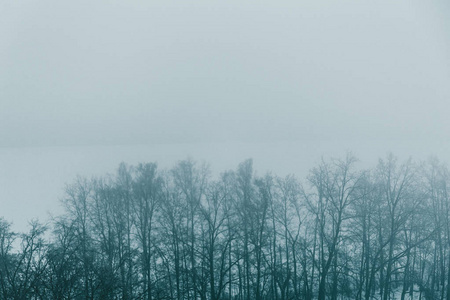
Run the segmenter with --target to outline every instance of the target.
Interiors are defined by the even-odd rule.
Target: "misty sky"
[[[421,159],[433,154],[450,163],[450,6],[444,1],[433,0],[363,1],[358,0],[326,1],[58,1],[16,1],[0,0],[0,200],[1,214],[21,228],[31,217],[47,218],[46,211],[53,212],[63,194],[64,183],[71,182],[77,174],[88,176],[113,172],[121,160],[131,163],[157,160],[164,168],[189,155],[195,159],[208,161],[216,171],[235,167],[240,160],[253,156],[257,170],[271,170],[282,175],[305,172],[323,155],[340,155],[350,149],[362,160],[372,163],[389,151],[403,157],[412,156]]]

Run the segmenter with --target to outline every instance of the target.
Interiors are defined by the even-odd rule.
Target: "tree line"
[[[450,173],[446,165],[433,158],[423,163],[400,161],[392,155],[382,158],[373,169],[359,170],[356,158],[349,153],[344,159],[322,160],[302,182],[292,175],[282,178],[270,173],[258,177],[254,171],[252,160],[243,161],[235,170],[224,172],[214,179],[207,166],[188,159],[178,162],[171,170],[159,170],[156,163],[147,163],[131,166],[121,163],[116,174],[90,179],[80,177],[66,187],[63,202],[65,213],[44,224],[31,221],[28,233],[13,233],[10,223],[0,218],[0,299],[155,299],[220,300],[355,299],[359,300],[380,299],[450,299]]]

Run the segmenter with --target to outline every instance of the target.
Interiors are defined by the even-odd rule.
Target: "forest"
[[[350,153],[339,159],[323,159],[300,180],[293,175],[283,177],[255,172],[251,158],[215,177],[207,165],[188,159],[176,162],[171,169],[159,169],[156,162],[133,165],[120,164],[115,174],[91,178],[79,177],[65,187],[62,203],[65,212],[44,223],[31,221],[28,233],[14,232],[6,219],[0,219],[0,299],[126,299],[225,300],[352,299],[361,300],[450,299],[450,170],[435,157],[422,162],[399,159],[391,154],[381,158],[372,169],[360,169],[357,159]]]

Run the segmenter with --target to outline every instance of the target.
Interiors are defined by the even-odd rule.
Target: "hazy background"
[[[0,0],[0,215],[14,222],[14,229],[24,230],[30,218],[48,219],[48,212],[57,214],[65,183],[71,183],[76,175],[91,176],[114,172],[121,160],[130,163],[157,161],[162,168],[171,167],[176,161],[190,156],[196,160],[209,162],[216,173],[234,167],[242,160],[253,156],[256,170],[261,174],[269,169],[280,175],[295,173],[302,177],[323,156],[341,156],[349,149],[360,158],[362,166],[371,166],[389,151],[403,158],[425,159],[432,154],[450,163],[450,7],[447,1],[430,0],[366,1],[355,0],[325,1],[86,1],[16,1]]]

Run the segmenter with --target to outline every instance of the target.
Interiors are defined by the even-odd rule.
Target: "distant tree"
[[[83,299],[93,299],[97,288],[97,284],[95,279],[95,275],[97,270],[94,263],[95,261],[95,250],[92,235],[92,228],[90,220],[91,209],[92,209],[91,203],[92,183],[84,178],[78,177],[73,184],[66,186],[66,195],[63,202],[67,212],[67,218],[73,225],[75,232],[77,247],[79,250],[77,254],[77,262],[81,267],[83,274],[81,282],[83,293]]]
[[[82,288],[81,284],[83,275],[83,271],[78,260],[78,254],[80,250],[75,230],[75,224],[65,218],[59,218],[54,220],[54,228],[51,242],[49,243],[46,255],[47,265],[47,271],[45,275],[49,298],[58,300],[69,299],[75,299],[80,298]]]
[[[153,299],[153,283],[157,280],[152,274],[152,259],[157,255],[155,250],[156,222],[156,214],[159,209],[163,198],[162,189],[163,184],[162,179],[157,172],[157,165],[152,162],[147,164],[139,164],[134,172],[135,176],[132,186],[133,208],[133,216],[137,232],[138,247],[140,252],[142,287],[142,292],[143,298],[149,300]]]
[[[416,178],[413,163],[409,160],[398,167],[396,158],[391,154],[384,160],[380,160],[377,169],[377,179],[381,192],[381,207],[386,217],[382,222],[386,224],[386,229],[379,235],[381,250],[386,244],[387,250],[386,257],[382,256],[381,263],[381,267],[386,273],[380,278],[381,290],[383,300],[388,300],[390,296],[392,285],[392,275],[396,272],[394,268],[400,257],[405,253],[396,251],[399,235],[405,228],[405,226],[414,214],[419,199],[417,192]]]
[[[17,236],[10,228],[12,225],[2,218],[0,220],[0,274],[1,294],[1,298],[6,299],[14,297],[14,288],[13,286],[14,282],[11,282],[12,277],[14,276],[13,271],[15,268],[15,259],[13,249],[13,244]]]
[[[336,268],[338,248],[342,240],[344,222],[348,220],[350,216],[348,208],[357,195],[356,191],[360,182],[361,175],[354,170],[354,165],[357,159],[349,153],[344,160],[335,160],[329,163],[323,162],[319,167],[312,170],[308,180],[316,190],[315,197],[309,200],[311,209],[317,218],[319,237],[319,272],[318,295],[318,300],[324,300],[327,294],[326,287],[327,277],[332,267]],[[333,300],[337,297],[336,293],[337,277],[333,277],[331,296]]]
[[[196,228],[199,210],[202,198],[203,198],[207,187],[208,169],[206,166],[197,167],[195,162],[191,160],[185,160],[179,162],[171,171],[171,172],[173,178],[174,188],[178,191],[177,196],[181,198],[181,201],[185,202],[187,210],[186,226],[188,238],[188,243],[185,244],[189,254],[188,262],[189,266],[186,270],[189,269],[189,277],[192,282],[192,290],[194,299],[196,299],[199,292],[204,298],[206,295],[205,285],[200,285],[198,281],[199,274],[199,270],[197,270],[196,247],[197,233]]]

